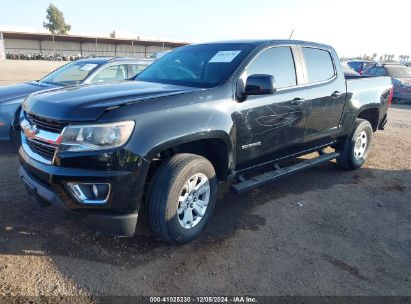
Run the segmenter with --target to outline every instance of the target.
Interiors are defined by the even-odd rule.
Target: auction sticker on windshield
[[[216,55],[211,58],[209,62],[212,63],[228,63],[232,61],[232,60],[237,56],[242,52],[239,50],[235,50],[231,51],[219,51]]]
[[[79,69],[82,71],[90,71],[96,67],[98,65],[96,64],[85,64],[84,66]]]

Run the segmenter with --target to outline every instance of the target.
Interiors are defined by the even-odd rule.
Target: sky
[[[201,42],[240,39],[287,39],[294,28],[293,39],[312,41],[329,44],[335,47],[340,56],[350,57],[375,53],[380,54],[411,55],[411,1],[407,0],[374,1],[368,0],[289,0],[285,1],[267,0],[158,0],[152,1],[128,0],[0,0],[0,30],[15,29],[41,31],[47,8],[50,2],[57,6],[63,12],[67,23],[72,26],[71,34],[107,34],[115,30],[119,36],[129,36],[190,42]]]

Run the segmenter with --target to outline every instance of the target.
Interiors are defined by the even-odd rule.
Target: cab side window
[[[305,61],[308,77],[308,83],[315,83],[325,81],[331,79],[335,75],[335,71],[333,61],[331,55],[328,51],[320,49],[314,48],[303,47],[303,53]]]
[[[249,65],[246,69],[246,72],[248,76],[255,74],[265,74],[274,76],[276,82],[277,88],[283,88],[288,87],[295,86],[297,82],[295,69],[295,65],[293,55],[290,47],[273,47],[265,50],[258,55]]]
[[[144,70],[148,65],[142,64],[130,64],[129,67],[130,73],[130,77],[134,77],[135,76]]]
[[[91,81],[91,83],[98,83],[110,81],[119,81],[124,80],[128,78],[126,65],[115,65],[106,68],[99,72],[97,74]]]

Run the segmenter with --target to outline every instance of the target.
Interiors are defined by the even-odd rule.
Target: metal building
[[[42,34],[36,33],[12,32],[5,31],[2,33],[4,42],[4,51],[7,55],[8,53],[17,54],[39,54],[46,55],[76,56],[80,55],[84,57],[93,55],[98,56],[117,57],[149,57],[156,52],[169,50],[188,44],[182,42],[156,41],[133,39],[125,39],[63,35]],[[1,40],[0,38],[0,59],[1,57]]]

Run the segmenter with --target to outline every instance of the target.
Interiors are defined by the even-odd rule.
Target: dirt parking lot
[[[82,295],[88,297],[98,295],[350,295],[411,295],[411,106],[392,106],[389,112],[389,122],[385,131],[376,132],[369,158],[365,166],[357,171],[343,171],[331,162],[239,196],[229,192],[227,185],[222,185],[214,216],[200,239],[180,247],[169,246],[158,242],[148,235],[146,226],[142,224],[142,234],[134,238],[124,239],[106,236],[92,231],[82,222],[53,208],[37,209],[28,198],[17,176],[18,158],[14,153],[3,153],[0,158],[0,295]],[[0,62],[0,85],[36,78],[62,64],[47,62],[8,62]]]

